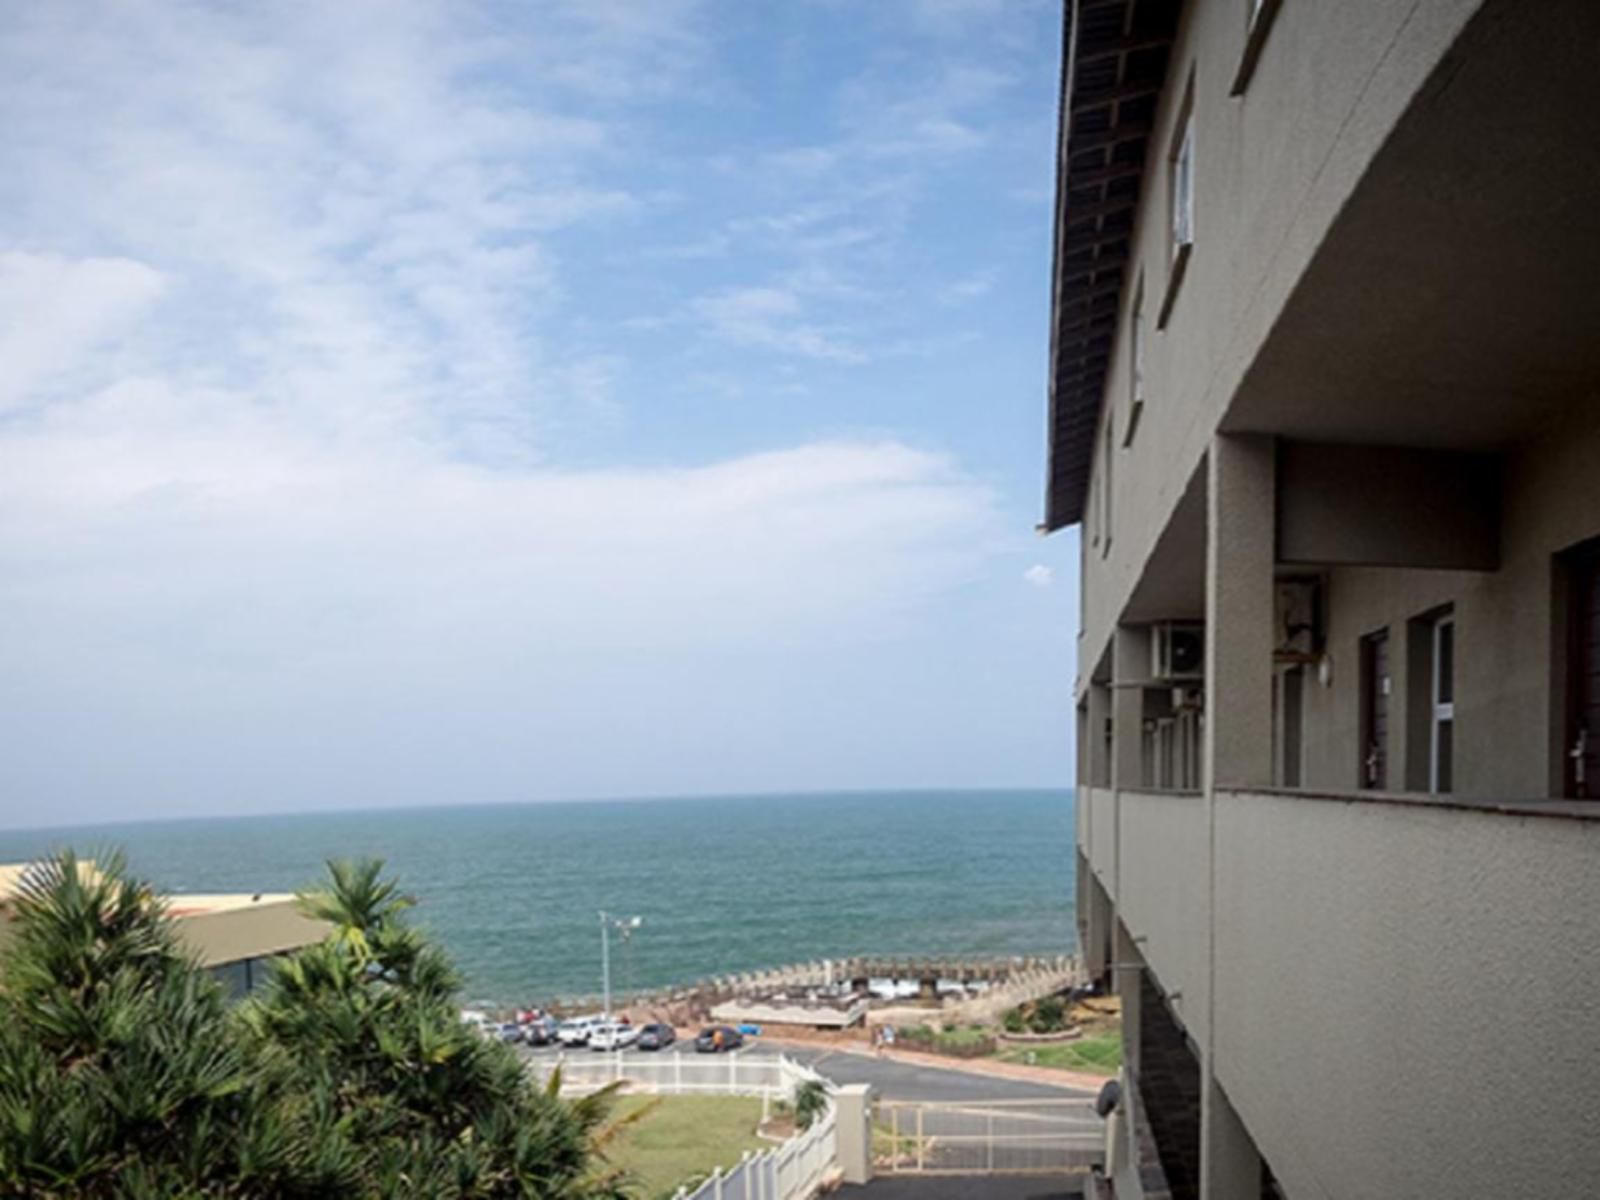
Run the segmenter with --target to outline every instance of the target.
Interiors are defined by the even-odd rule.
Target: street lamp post
[[[625,940],[631,933],[642,925],[644,919],[639,916],[616,918],[602,910],[599,914],[602,936],[603,1011],[604,1019],[607,1024],[611,1023],[611,983],[609,953],[609,934],[612,928],[616,928]]]

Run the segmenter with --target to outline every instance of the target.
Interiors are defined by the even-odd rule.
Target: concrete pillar
[[[841,1085],[834,1094],[837,1113],[836,1140],[838,1161],[844,1182],[848,1184],[865,1184],[872,1178],[872,1094],[870,1085],[864,1084]]]
[[[1144,692],[1142,686],[1135,686],[1148,678],[1150,666],[1149,629],[1120,626],[1116,630],[1113,645],[1113,665],[1114,683],[1111,702],[1114,738],[1110,765],[1112,785],[1119,789],[1139,789],[1149,783],[1143,777],[1143,714]]]
[[[1219,435],[1213,438],[1208,458],[1205,681],[1205,785],[1270,786],[1272,778],[1275,521],[1275,449],[1271,437]]]
[[[1089,765],[1088,785],[1102,789],[1111,785],[1111,768],[1105,734],[1108,722],[1111,718],[1111,688],[1104,682],[1092,682],[1087,690],[1088,712],[1087,745],[1080,747],[1079,753],[1086,756]]]
[[[1261,1195],[1262,1161],[1253,1141],[1232,1105],[1214,1079],[1203,1079],[1201,1103],[1201,1169],[1200,1200],[1249,1200]]]
[[[1207,464],[1206,630],[1204,777],[1208,832],[1206,847],[1208,890],[1204,899],[1207,959],[1206,988],[1198,1030],[1200,1046],[1200,1200],[1232,1200],[1259,1195],[1261,1165],[1250,1136],[1216,1081],[1215,1016],[1219,972],[1216,956],[1217,812],[1219,787],[1270,787],[1273,777],[1273,661],[1275,613],[1274,574],[1276,551],[1276,449],[1271,437],[1218,435],[1212,439]]]

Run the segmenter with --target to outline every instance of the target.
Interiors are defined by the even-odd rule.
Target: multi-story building
[[[184,947],[194,956],[194,960],[220,981],[231,996],[243,996],[265,980],[268,961],[321,940],[329,932],[327,924],[303,915],[293,894],[241,893],[237,894],[177,894],[165,898],[166,910]],[[5,943],[11,919],[9,900],[27,868],[27,864],[0,865],[0,944]]]
[[[1600,1194],[1600,3],[1574,0],[1067,0],[1054,273],[1048,527],[1082,526],[1078,842],[1079,923],[1089,968],[1124,996],[1127,1074],[1109,1175],[1117,1196],[1287,1197],[1580,1196]]]

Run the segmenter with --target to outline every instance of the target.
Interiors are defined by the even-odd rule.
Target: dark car
[[[640,1028],[639,1036],[635,1045],[638,1050],[658,1050],[673,1044],[676,1039],[675,1029],[670,1025],[661,1023],[649,1023]]]
[[[703,1029],[694,1041],[697,1052],[714,1053],[735,1049],[743,1045],[744,1037],[738,1030],[726,1025],[719,1025]]]
[[[556,1033],[559,1023],[553,1017],[543,1016],[523,1024],[523,1038],[526,1043],[533,1046],[546,1046],[556,1041]]]

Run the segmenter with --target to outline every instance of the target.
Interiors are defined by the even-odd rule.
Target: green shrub
[[[539,1198],[585,1200],[624,1195],[625,1180],[604,1168],[598,1149],[617,1125],[608,1121],[609,1091],[566,1104],[555,1089],[536,1087],[510,1048],[472,1034],[458,1018],[455,975],[444,955],[400,918],[409,903],[375,864],[331,864],[328,887],[301,897],[305,911],[331,925],[329,937],[281,962],[262,995],[229,1009],[217,985],[184,954],[162,905],[148,886],[127,877],[120,856],[104,857],[96,870],[67,853],[28,868],[12,901],[12,935],[0,956],[0,1194],[55,1200],[83,1197],[111,1200],[379,1197]]]
[[[1052,1033],[1060,1031],[1066,1026],[1067,1008],[1062,999],[1056,996],[1047,996],[1034,1003],[1028,1022],[1029,1029],[1037,1033]]]

